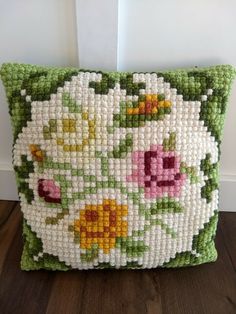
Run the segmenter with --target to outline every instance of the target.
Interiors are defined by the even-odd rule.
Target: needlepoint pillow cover
[[[72,68],[51,68],[18,64],[4,64],[0,70],[8,100],[14,135],[13,160],[24,219],[23,234],[25,243],[20,267],[25,270],[45,269],[58,270],[99,268],[136,268],[175,267],[199,264],[216,260],[217,255],[214,242],[217,221],[218,199],[218,179],[219,151],[226,106],[235,70],[230,66],[219,66],[162,72],[144,73],[117,73],[86,71]]]

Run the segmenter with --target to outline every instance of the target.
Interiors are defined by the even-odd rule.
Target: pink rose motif
[[[162,145],[152,145],[148,151],[136,151],[132,153],[132,160],[133,164],[132,175],[127,177],[127,181],[137,182],[139,187],[144,187],[145,191],[145,198],[157,198],[162,197],[166,192],[169,197],[177,197],[180,195],[182,187],[186,178],[186,174],[180,173],[180,157],[176,155],[175,151],[164,151]]]
[[[53,180],[45,179],[39,179],[38,182],[38,193],[40,197],[44,198],[45,202],[54,203],[61,203],[61,194],[60,187],[56,186],[55,182]]]

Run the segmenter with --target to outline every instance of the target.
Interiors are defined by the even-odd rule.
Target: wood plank
[[[21,221],[21,216],[19,203],[17,202],[11,202],[5,201],[3,206],[3,202],[1,202],[1,207],[5,212],[2,216],[1,214],[2,224],[0,228],[0,274],[1,274],[3,267],[4,262],[6,258],[7,253],[11,246],[11,244],[18,228]],[[9,208],[6,207],[10,204]]]
[[[86,313],[91,314],[102,313],[106,314],[119,313],[161,313],[161,309],[160,290],[158,280],[154,280],[150,275],[150,271],[130,270],[96,270],[92,271],[76,271],[58,274],[54,282],[46,314],[61,313]]]
[[[158,280],[154,281],[150,275],[150,271],[134,270],[122,270],[118,271],[114,270],[104,270],[100,271],[91,271],[88,275],[85,291],[82,302],[81,313],[132,313],[130,314],[139,313],[161,313],[161,305],[159,284]]]
[[[228,313],[226,314],[236,313],[236,274],[234,270],[229,256],[224,244],[222,232],[219,228],[218,230],[216,240],[216,244],[218,251],[218,258],[216,262],[193,267],[179,269],[165,270],[159,274],[161,288],[161,292],[163,309],[163,313],[186,313],[190,314],[201,313],[212,313],[217,314]]]
[[[221,228],[223,236],[224,243],[226,247],[228,253],[231,259],[231,261],[236,272],[236,269],[236,221],[236,213],[232,213],[227,212],[229,213],[220,213],[221,221],[220,225],[218,226]]]
[[[22,252],[22,226],[21,219],[19,219],[20,223],[18,226],[17,231],[12,241],[11,246],[6,256],[0,278],[0,300],[1,308],[0,312],[6,314],[20,314],[24,313],[25,314],[40,313],[44,314],[48,301],[48,295],[49,295],[55,274],[54,272],[39,271],[25,272],[20,270],[20,260]],[[16,211],[19,217],[21,217],[20,211]]]
[[[46,311],[47,314],[52,314],[56,313],[58,314],[63,313],[61,314],[68,313],[72,314],[75,313],[79,313],[79,311],[83,297],[83,292],[85,288],[86,279],[87,275],[86,272],[68,271],[70,272],[62,273],[57,272],[52,288],[52,290],[49,298],[48,305]]]
[[[13,210],[17,203],[13,201],[4,201],[0,200],[0,228],[7,220],[10,216]]]

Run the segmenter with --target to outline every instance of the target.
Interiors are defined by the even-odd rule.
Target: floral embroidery
[[[164,96],[163,95],[153,94],[148,94],[144,95],[140,95],[139,98],[138,107],[132,108],[127,108],[127,113],[128,115],[145,114],[157,114],[160,109],[163,108],[170,108],[171,106],[171,102],[168,100],[164,100]]]
[[[186,178],[186,174],[180,173],[180,157],[176,155],[175,151],[164,151],[162,145],[152,145],[149,151],[136,151],[132,153],[132,157],[133,165],[132,175],[127,177],[127,180],[130,181],[137,182],[140,187],[144,187],[145,191],[145,198],[153,198],[162,197],[166,192],[169,197],[177,197],[180,195],[181,189],[183,185]]]
[[[40,197],[44,198],[45,202],[54,203],[61,203],[61,196],[60,187],[56,186],[55,182],[52,180],[45,179],[42,179],[38,180],[38,193]]]
[[[38,145],[32,144],[28,147],[30,148],[31,154],[33,157],[33,159],[39,162],[43,161],[44,155],[43,151],[40,149]]]
[[[91,140],[95,139],[95,120],[89,118],[89,114],[86,112],[80,113],[74,113],[74,119],[68,119],[68,118],[56,120],[52,119],[48,122],[48,126],[44,124],[43,131],[44,139],[49,140],[55,138],[58,146],[61,146],[64,152],[79,152],[83,151],[86,146],[88,146]],[[81,129],[83,126],[83,131],[81,134]]]
[[[109,253],[110,249],[115,248],[116,238],[121,237],[126,237],[128,228],[127,221],[124,219],[127,215],[128,211],[126,205],[118,205],[115,200],[109,199],[105,199],[101,205],[86,205],[85,209],[80,211],[80,219],[74,221],[74,227],[73,227],[75,238],[79,236],[80,247],[83,249],[91,249],[95,243],[99,248],[103,250],[104,253]]]
[[[48,68],[25,65],[5,64],[1,70],[7,90],[14,129],[14,163],[22,208],[28,227],[25,233],[26,243],[22,260],[23,269],[58,269],[62,268],[83,269],[102,267],[139,267],[143,268],[192,265],[215,259],[214,245],[208,241],[214,237],[216,223],[211,218],[218,205],[218,150],[223,118],[234,71],[228,67],[221,67],[152,73],[107,73],[103,72]]]

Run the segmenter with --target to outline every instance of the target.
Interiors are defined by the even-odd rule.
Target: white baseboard
[[[225,211],[236,212],[236,206],[235,202],[236,198],[236,175],[222,175],[220,182],[220,211]],[[0,164],[0,200],[18,200],[18,195],[16,186],[15,175],[11,165],[7,164]]]
[[[220,188],[219,205],[220,211],[225,211],[236,212],[236,202],[235,204],[236,196],[236,175],[221,175],[220,180]]]
[[[18,194],[16,184],[16,180],[14,172],[11,165],[1,163],[0,166],[0,199],[3,200],[18,200]]]

